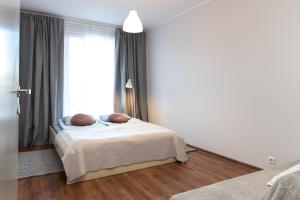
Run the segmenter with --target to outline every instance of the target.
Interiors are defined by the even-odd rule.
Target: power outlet
[[[277,161],[275,157],[273,156],[268,156],[268,164],[273,165],[271,166],[275,166],[277,163]]]

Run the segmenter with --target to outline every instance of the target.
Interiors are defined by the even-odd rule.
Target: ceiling
[[[95,21],[117,25],[121,25],[128,14],[129,9],[134,9],[138,10],[139,15],[145,27],[146,28],[150,28],[182,12],[203,2],[205,0],[21,0],[21,5],[22,9],[31,10],[39,12],[44,12],[66,17],[76,18]]]

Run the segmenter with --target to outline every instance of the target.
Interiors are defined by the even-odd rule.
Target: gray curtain
[[[61,19],[45,16],[21,13],[20,28],[20,84],[21,88],[28,88],[32,89],[32,94],[27,96],[21,96],[20,102],[21,106],[21,114],[19,120],[19,146],[24,147],[32,145],[40,145],[49,144],[49,136],[48,129],[50,125],[62,116],[63,90],[63,74],[64,52],[64,21]]]
[[[144,33],[132,34],[134,33],[127,33],[118,28],[115,35],[116,39],[115,56],[116,56],[115,65],[116,63],[115,87],[114,106],[115,112],[119,112],[126,113],[133,116],[132,110],[133,102],[134,102],[132,98],[135,98],[135,113],[136,117],[144,121],[148,121],[147,95],[146,64],[146,34]],[[135,96],[132,90],[125,88],[128,79],[132,79],[135,91]]]

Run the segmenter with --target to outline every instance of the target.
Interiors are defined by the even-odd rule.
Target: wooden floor
[[[200,150],[188,153],[189,161],[185,164],[173,163],[132,172],[122,174],[90,181],[69,185],[66,184],[66,178],[64,173],[60,173],[49,175],[30,178],[19,180],[19,200],[42,200],[55,199],[78,200],[88,200],[92,199],[111,200],[167,200],[173,195],[182,192],[197,188],[231,178],[257,171],[258,169]]]

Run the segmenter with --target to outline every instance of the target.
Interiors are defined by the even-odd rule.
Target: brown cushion
[[[128,115],[121,113],[114,113],[110,115],[108,119],[109,122],[114,123],[127,123],[130,118]]]
[[[75,126],[86,126],[91,125],[95,123],[95,119],[92,117],[88,115],[82,114],[78,114],[74,115],[71,119],[71,124]]]

